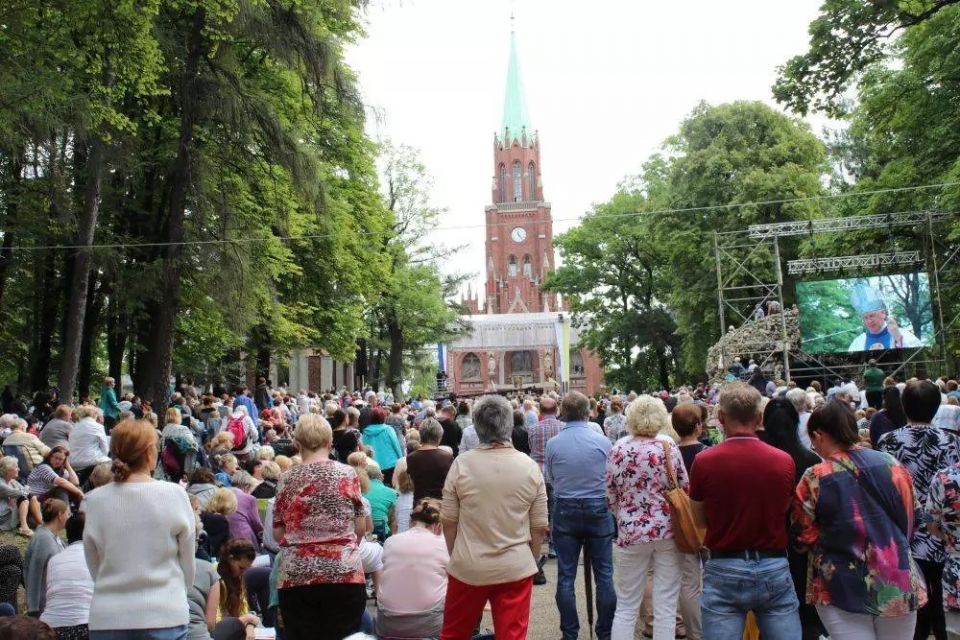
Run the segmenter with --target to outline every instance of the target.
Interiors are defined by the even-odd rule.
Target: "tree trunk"
[[[98,276],[96,270],[91,270],[89,275],[88,290],[90,294],[87,301],[81,346],[78,374],[77,378],[78,396],[81,398],[89,396],[90,386],[92,375],[93,353],[99,333],[103,304],[103,286],[96,288]],[[121,378],[117,377],[118,383]]]
[[[43,256],[37,255],[37,259],[43,261],[43,267],[40,271],[40,279],[37,295],[39,299],[38,307],[39,317],[35,325],[36,339],[36,347],[31,359],[32,363],[29,383],[31,391],[45,390],[49,386],[50,368],[51,364],[53,339],[57,324],[57,309],[59,297],[59,290],[55,265],[56,261],[53,256]]]
[[[402,398],[402,388],[403,376],[402,372],[403,354],[403,335],[400,327],[392,313],[387,322],[388,333],[390,340],[390,350],[388,364],[387,386],[392,391],[395,401],[399,402]]]
[[[668,363],[666,355],[663,351],[657,351],[656,355],[657,359],[659,380],[661,389],[670,389]]]
[[[373,390],[379,392],[380,388],[382,364],[382,351],[378,348],[375,352],[372,361],[372,369],[369,381],[368,382],[369,386],[371,386]]]
[[[102,286],[103,294],[107,299],[107,322],[106,326],[107,336],[108,375],[119,381],[122,374],[122,364],[127,342],[127,318],[125,297],[112,280],[106,280]]]
[[[3,238],[0,244],[0,304],[2,304],[8,274],[13,257],[12,251],[16,235],[15,230],[17,223],[17,215],[20,198],[22,194],[21,190],[24,164],[23,159],[23,151],[18,149],[11,159],[9,176],[10,182],[6,189],[7,195],[4,199],[7,204],[3,221]]]
[[[188,41],[180,99],[181,103],[180,124],[177,155],[169,182],[170,190],[169,207],[161,235],[168,243],[163,252],[163,265],[160,278],[157,312],[152,322],[149,341],[147,345],[151,358],[142,390],[143,397],[158,408],[166,406],[170,396],[169,383],[172,366],[173,344],[181,283],[181,258],[183,250],[184,216],[191,177],[191,157],[198,107],[198,86],[199,64],[203,55],[203,29],[205,22],[205,11],[198,7],[193,14],[193,21]]]
[[[93,244],[101,198],[105,146],[99,138],[94,138],[87,161],[87,174],[83,210],[79,223],[76,244],[80,247],[74,257],[72,278],[66,315],[66,330],[59,381],[61,398],[69,402],[73,397],[84,332],[84,325],[88,301],[88,287]]]

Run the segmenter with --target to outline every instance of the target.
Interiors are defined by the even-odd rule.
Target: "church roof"
[[[518,59],[515,33],[511,30],[510,41],[510,47],[503,115],[500,134],[504,144],[509,145],[515,140],[519,140],[525,128],[529,140],[534,132],[526,102]]]

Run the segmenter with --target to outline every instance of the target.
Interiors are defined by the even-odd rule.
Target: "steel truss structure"
[[[900,266],[916,266],[922,264],[919,251],[911,251],[907,252],[898,252],[822,258],[791,260],[787,262],[789,275],[800,275],[828,271],[835,271],[853,268]]]
[[[908,366],[925,367],[929,373],[942,371],[947,361],[946,337],[960,335],[960,314],[945,320],[941,294],[941,283],[960,252],[960,243],[951,241],[942,223],[956,218],[958,213],[933,209],[926,210],[753,225],[744,230],[714,233],[714,250],[718,291],[718,313],[723,335],[752,320],[757,309],[784,309],[784,280],[781,262],[781,239],[814,238],[818,236],[870,229],[912,227],[922,231],[922,249],[869,254],[792,260],[788,261],[789,275],[802,275],[821,272],[871,269],[878,275],[906,267],[925,268],[928,273],[936,322],[933,346],[889,352],[896,361],[885,358],[884,366],[897,366],[890,375],[896,375]],[[863,358],[830,358],[808,353],[790,340],[785,313],[780,313],[776,338],[742,342],[736,351],[721,339],[720,370],[726,370],[737,356],[754,358],[761,368],[782,368],[786,382],[798,375],[805,377],[840,377],[863,368]]]
[[[914,226],[939,221],[954,215],[940,210],[923,210],[848,217],[751,225],[748,229],[748,236],[753,239],[768,239],[779,237],[840,232],[897,226]]]

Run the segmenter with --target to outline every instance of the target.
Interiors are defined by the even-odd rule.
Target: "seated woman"
[[[374,594],[379,588],[379,582],[383,564],[383,546],[370,537],[374,530],[372,515],[372,507],[368,499],[361,494],[364,512],[363,527],[358,526],[356,531],[359,542],[359,552],[364,573],[371,577]],[[361,492],[366,493],[370,488],[370,479],[368,475],[366,465],[369,461],[364,453],[357,453],[353,459],[355,463],[354,467],[360,481]]]
[[[253,546],[247,539],[231,539],[222,546],[217,572],[220,577],[220,602],[217,612],[217,622],[220,623],[229,618],[238,619],[244,627],[251,625],[255,627],[259,622],[258,618],[250,612],[244,579],[244,575],[251,566],[256,556],[256,552]]]
[[[371,503],[374,532],[381,541],[385,541],[397,529],[395,509],[398,496],[397,491],[387,486],[384,482],[384,475],[378,464],[373,460],[368,458],[366,470],[370,480],[370,488],[363,495]]]
[[[205,509],[207,504],[217,489],[215,477],[212,470],[206,467],[202,467],[195,470],[191,477],[187,490],[188,495],[194,496],[199,500],[201,507]]]
[[[214,456],[214,461],[218,466],[220,470],[215,473],[215,480],[223,487],[229,488],[232,487],[232,476],[238,469],[238,459],[231,453],[226,453]],[[228,433],[226,434],[232,442],[232,436]]]
[[[41,463],[44,457],[49,453],[50,449],[46,444],[41,441],[39,437],[27,431],[28,426],[26,420],[19,418],[13,422],[11,434],[3,440],[3,446],[19,446],[31,468]]]
[[[195,560],[196,570],[194,582],[188,593],[188,601],[190,612],[190,619],[186,640],[246,640],[258,622],[256,616],[248,612],[237,617],[224,614],[239,606],[246,607],[246,601],[231,603],[229,583],[236,589],[235,579],[224,580],[218,573],[225,570],[231,575],[244,573],[244,564],[249,565],[247,553],[253,553],[247,541],[231,541],[224,545],[224,557],[217,567],[207,561],[200,559]],[[241,548],[232,550],[231,543],[240,542]],[[243,590],[243,582],[241,578],[239,587]]]
[[[39,616],[45,609],[47,576],[47,564],[51,558],[63,550],[64,546],[60,537],[69,516],[69,508],[65,502],[54,498],[45,500],[42,507],[42,525],[38,527],[26,550],[24,568],[24,579],[26,590],[26,604],[28,616]]]
[[[191,429],[183,424],[183,418],[179,409],[172,407],[167,410],[165,415],[166,423],[161,433],[162,445],[162,452],[161,461],[165,470],[172,480],[178,481],[185,475],[190,476],[195,468],[197,451],[199,447],[195,436]]]
[[[246,472],[240,471],[232,476],[233,490],[237,499],[237,510],[227,518],[230,524],[231,538],[241,538],[249,540],[253,545],[255,550],[259,554],[263,531],[263,525],[260,515],[256,498],[252,497],[249,493],[256,488],[258,482]]]
[[[58,446],[52,448],[41,464],[34,468],[27,480],[28,487],[31,495],[36,497],[42,505],[47,498],[57,498],[66,502],[80,503],[84,495],[79,486],[79,480],[68,462],[69,452],[65,447]]]
[[[228,518],[237,511],[237,499],[233,489],[219,488],[214,493],[200,517],[204,528],[208,536],[210,555],[215,558],[219,557],[222,544],[230,538],[230,526]]]
[[[448,550],[441,532],[440,513],[440,501],[426,497],[418,503],[411,513],[409,530],[391,537],[384,545],[383,567],[377,599],[376,634],[382,638],[439,638],[442,623],[447,581]]]
[[[84,555],[83,542],[83,533],[85,525],[85,515],[79,512],[69,517],[66,524],[67,547],[48,561],[46,572],[46,604],[40,619],[52,627],[57,633],[58,638],[68,640],[88,637],[88,621],[94,586]]]
[[[19,473],[19,462],[14,456],[6,456],[0,459],[0,530],[12,530],[18,527],[17,533],[27,537],[34,535],[26,520],[29,514],[38,525],[42,521],[39,500],[34,496],[30,495],[29,489],[25,487],[17,480]]]
[[[275,461],[264,461],[261,467],[262,481],[250,494],[257,499],[265,499],[274,498],[276,494],[277,483],[280,475],[280,468]]]

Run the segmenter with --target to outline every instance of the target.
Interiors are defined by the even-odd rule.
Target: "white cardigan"
[[[89,619],[89,630],[123,630],[165,628],[188,624],[189,618],[187,591],[194,581],[195,517],[186,493],[178,484],[159,481],[136,483],[111,483],[89,493],[86,498],[86,524],[84,534],[84,553],[95,586]]]

